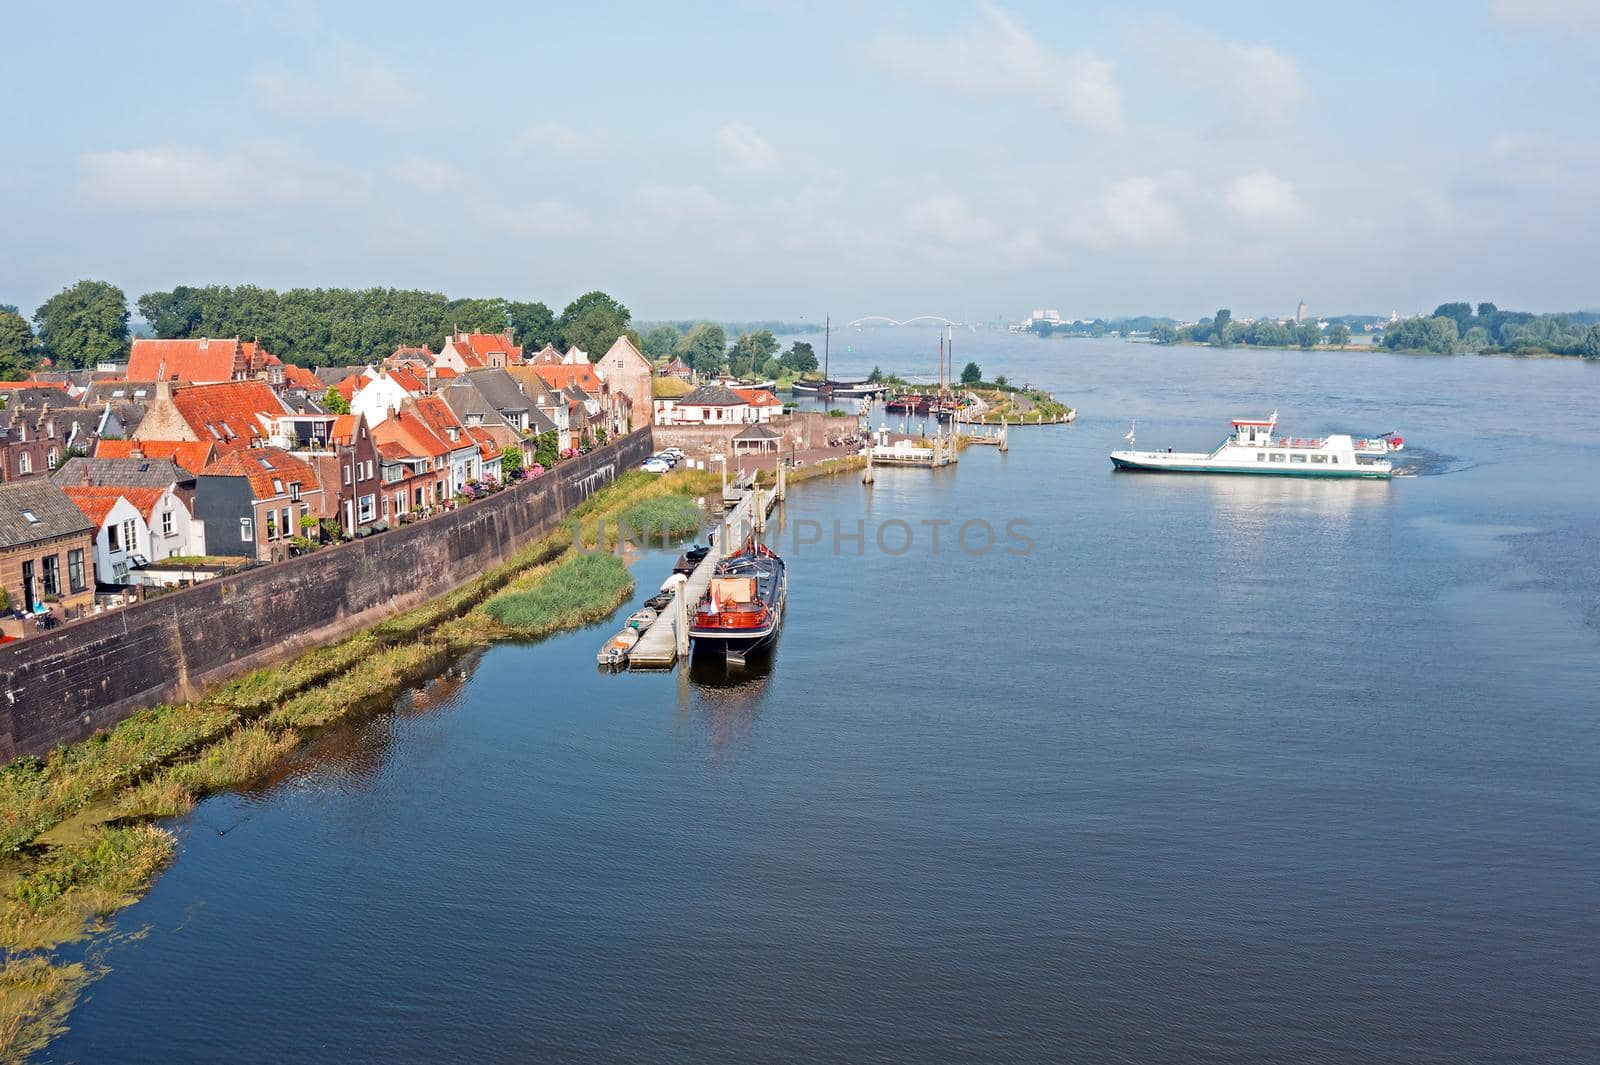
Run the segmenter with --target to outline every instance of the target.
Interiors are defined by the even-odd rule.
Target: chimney
[[[145,458],[145,454],[139,441],[135,439],[130,450],[130,457],[137,459],[141,459]]]

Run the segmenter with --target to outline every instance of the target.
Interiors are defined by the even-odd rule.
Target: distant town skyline
[[[11,13],[13,83],[40,87],[0,103],[28,151],[0,176],[8,216],[0,298],[27,311],[79,278],[107,279],[134,297],[178,284],[250,283],[277,288],[393,286],[561,304],[595,287],[616,295],[641,319],[815,319],[832,310],[988,318],[1048,305],[1100,316],[1292,312],[1302,295],[1316,314],[1406,314],[1458,299],[1542,312],[1600,305],[1590,245],[1600,222],[1600,7],[1589,0],[1517,0],[1297,10],[1253,0],[1170,7],[1109,5],[1065,12],[1044,2],[950,3],[870,10],[769,0],[723,6],[538,9],[506,4],[437,5],[190,0],[148,9],[30,3]]]

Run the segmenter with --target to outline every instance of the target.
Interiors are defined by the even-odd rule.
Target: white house
[[[133,571],[146,563],[175,556],[205,554],[201,524],[194,520],[184,500],[171,488],[82,485],[63,485],[63,491],[97,528],[95,538],[96,575],[99,583],[122,585],[140,583]]]
[[[369,426],[375,426],[393,414],[412,393],[385,368],[380,368],[371,378],[366,380],[354,391],[349,401],[351,414],[359,414],[365,417]]]
[[[713,383],[698,387],[681,397],[654,400],[654,424],[666,426],[708,426],[741,425],[765,423],[782,410],[782,404],[769,391],[757,389],[733,390]]]

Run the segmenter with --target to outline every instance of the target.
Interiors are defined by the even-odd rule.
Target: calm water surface
[[[1600,367],[1568,361],[1153,349],[1136,344],[960,335],[956,358],[1052,388],[1082,410],[1076,426],[1017,431],[1010,455],[974,448],[953,471],[885,471],[870,492],[849,477],[796,490],[787,519],[821,522],[825,542],[793,552],[790,619],[772,667],[741,678],[595,674],[599,628],[528,646],[499,646],[398,711],[328,735],[269,788],[210,800],[180,822],[181,857],[97,952],[106,966],[46,1061],[530,1060],[1589,1061],[1600,1059],[1600,728],[1600,416]],[[1414,475],[1383,484],[1113,475],[1105,456],[1137,416],[1141,446],[1214,446],[1231,418],[1276,410],[1290,433],[1403,431]],[[837,337],[835,370],[932,370],[934,333],[887,331]],[[1029,520],[1031,554],[932,552],[922,520]],[[890,558],[871,546],[873,529],[896,518],[920,533],[912,551]],[[830,543],[833,521],[866,523],[868,550]],[[643,598],[668,568],[658,552],[637,568]]]

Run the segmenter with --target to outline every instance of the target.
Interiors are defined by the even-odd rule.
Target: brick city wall
[[[308,647],[326,643],[452,589],[499,562],[521,546],[554,530],[572,507],[649,455],[654,448],[647,428],[472,505],[383,534],[198,585],[0,647],[0,675],[6,694],[0,705],[0,763],[24,754],[39,754],[112,725],[143,706],[199,698],[205,690],[241,672],[278,661]]]

